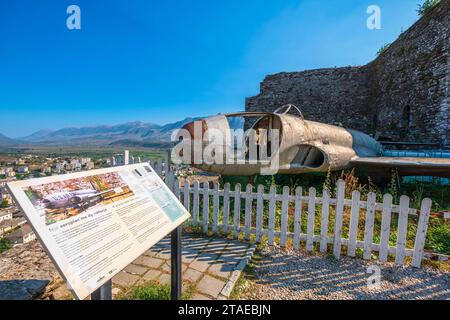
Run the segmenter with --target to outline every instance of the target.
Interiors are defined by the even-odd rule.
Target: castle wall
[[[285,104],[291,103],[300,107],[305,117],[311,120],[334,124],[339,123],[347,127],[364,131],[381,138],[399,141],[434,143],[447,146],[449,142],[449,118],[448,93],[450,70],[449,48],[450,44],[450,1],[442,1],[439,5],[405,32],[384,52],[376,59],[363,67],[353,67],[322,69],[299,72],[280,73],[267,76],[261,84],[260,95],[246,99],[246,111],[272,111]]]

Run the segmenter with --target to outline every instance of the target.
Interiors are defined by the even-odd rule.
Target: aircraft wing
[[[450,159],[442,158],[425,158],[403,157],[362,157],[351,160],[351,165],[357,167],[374,167],[382,169],[396,169],[400,175],[410,175],[425,176],[423,175],[437,176],[450,178]]]

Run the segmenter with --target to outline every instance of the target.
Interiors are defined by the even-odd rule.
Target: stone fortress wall
[[[448,94],[450,67],[450,1],[444,0],[428,14],[420,19],[373,61],[364,66],[358,67],[331,68],[296,72],[284,72],[267,76],[261,84],[260,95],[246,99],[246,111],[273,111],[279,107],[288,103],[298,105],[307,119],[333,124],[340,124],[372,134],[377,138],[386,140],[427,143],[432,143],[441,146],[449,146],[449,117]]]

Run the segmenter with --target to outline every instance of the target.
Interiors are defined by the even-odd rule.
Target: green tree
[[[9,207],[9,202],[7,200],[3,200],[0,204],[0,208],[5,208]]]
[[[8,250],[12,248],[12,243],[8,240],[4,238],[0,238],[0,253],[1,253]]]

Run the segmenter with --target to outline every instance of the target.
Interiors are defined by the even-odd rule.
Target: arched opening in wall
[[[408,129],[410,126],[412,121],[411,108],[410,106],[406,106],[403,110],[402,116],[401,123],[402,128]]]

